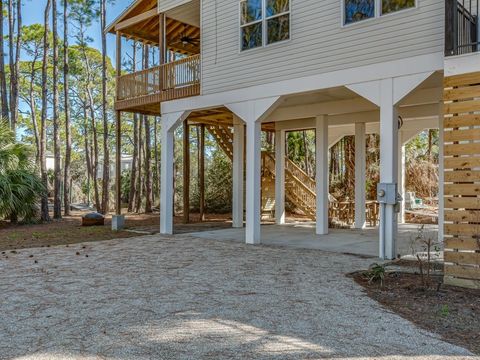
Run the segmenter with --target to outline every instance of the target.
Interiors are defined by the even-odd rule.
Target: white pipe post
[[[400,130],[398,136],[399,140],[398,145],[398,191],[403,199],[400,203],[400,210],[398,214],[398,223],[402,224],[405,223],[405,203],[406,189],[405,190],[406,179],[405,169],[406,163],[406,157],[404,139],[404,132]]]
[[[381,96],[380,103],[380,183],[397,183],[398,179],[398,121],[397,108],[394,103],[393,86],[393,78],[382,79],[380,85],[380,92]],[[381,222],[379,238],[380,238],[379,249],[380,257],[386,259],[394,259],[397,254],[396,241],[398,233],[398,217],[395,211],[395,206],[391,204],[387,204],[381,207]]]
[[[234,116],[233,150],[233,188],[232,211],[232,227],[237,228],[243,228],[244,208],[244,143],[245,139],[244,134],[244,124],[235,114]]]
[[[284,130],[277,130],[275,133],[275,162],[276,166],[275,173],[275,216],[276,224],[285,224],[285,136],[286,134]]]
[[[329,194],[328,147],[328,119],[326,115],[316,116],[316,146],[315,144],[316,152],[316,235],[323,235],[328,234],[328,216],[329,202],[328,198]]]
[[[260,227],[261,192],[261,123],[253,118],[247,122],[247,150],[246,173],[246,244],[259,244],[261,239]]]
[[[438,194],[438,238],[439,242],[443,243],[444,239],[444,181],[444,129],[444,106],[443,102],[440,102],[439,107],[439,115],[438,119],[439,133],[439,167],[438,171],[439,175]]]
[[[365,123],[355,123],[355,229],[362,229],[365,227],[366,219],[366,127]]]
[[[174,152],[174,131],[169,129],[162,124],[161,131],[161,145],[162,149],[161,154],[161,180],[160,203],[160,234],[173,234],[173,182],[174,176],[173,172]]]

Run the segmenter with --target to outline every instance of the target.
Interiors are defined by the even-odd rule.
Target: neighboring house
[[[218,139],[234,163],[233,227],[243,227],[243,170],[246,166],[246,243],[260,243],[262,179],[267,169],[272,176],[275,200],[274,207],[277,223],[284,223],[285,197],[293,201],[317,222],[316,234],[328,233],[328,147],[346,135],[355,135],[356,155],[355,227],[362,228],[365,223],[365,133],[380,133],[380,181],[384,184],[380,189],[380,258],[396,258],[397,211],[404,212],[396,194],[404,192],[404,144],[423,129],[438,128],[442,139],[444,130],[444,74],[480,71],[477,16],[478,0],[462,4],[454,0],[158,0],[137,0],[107,30],[117,34],[117,68],[122,62],[122,37],[159,47],[159,66],[118,77],[116,107],[119,120],[121,111],[162,116],[161,207],[161,233],[173,233],[173,130],[180,125],[201,124]],[[316,180],[308,179],[292,164],[285,160],[285,131],[315,128],[317,136],[316,149]],[[260,131],[275,131],[276,155],[261,154]],[[440,235],[443,240],[443,181],[440,185]],[[242,142],[246,131],[246,145]]]
[[[133,157],[132,155],[122,154],[121,157],[121,174],[125,171],[130,171],[132,168]],[[116,170],[116,163],[114,158],[110,163],[110,178],[111,180],[115,179],[116,173],[115,168]],[[103,158],[100,158],[97,170],[97,179],[103,179]]]
[[[55,167],[55,158],[53,154],[48,152],[47,151],[45,158],[46,156],[46,170],[49,171],[49,170],[54,171]]]

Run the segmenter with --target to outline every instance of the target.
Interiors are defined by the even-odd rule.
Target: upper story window
[[[344,25],[353,23],[387,14],[406,9],[416,7],[416,0],[344,0]]]
[[[290,0],[242,0],[240,3],[240,24],[241,50],[245,50],[268,45],[274,43],[290,39]]]

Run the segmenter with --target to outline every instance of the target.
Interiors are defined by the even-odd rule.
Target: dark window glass
[[[390,13],[409,8],[415,7],[415,0],[382,0],[382,14],[386,14]]]
[[[252,22],[257,21],[262,19],[262,0],[248,0],[241,2],[241,24],[247,24]]]
[[[269,17],[282,13],[289,11],[289,0],[266,0],[266,16]]]
[[[261,22],[245,26],[241,28],[242,50],[251,49],[257,47],[262,46],[262,23]]]
[[[279,41],[288,40],[290,36],[289,32],[290,30],[289,21],[290,23],[289,13],[284,15],[280,16],[267,20],[267,44],[275,43]]]
[[[375,15],[375,0],[345,0],[345,24],[353,23],[370,18],[373,18]]]

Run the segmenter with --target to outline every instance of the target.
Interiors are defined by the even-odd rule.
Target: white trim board
[[[162,114],[187,110],[204,109],[221,106],[227,103],[246,101],[275,96],[279,96],[314,91],[341,86],[387,78],[392,78],[426,72],[443,70],[444,64],[444,56],[442,52],[438,52],[409,58],[353,68],[305,77],[250,87],[218,93],[198,96],[161,103]]]
[[[444,66],[445,76],[451,76],[480,71],[480,52],[475,53],[456,56],[445,57]]]

